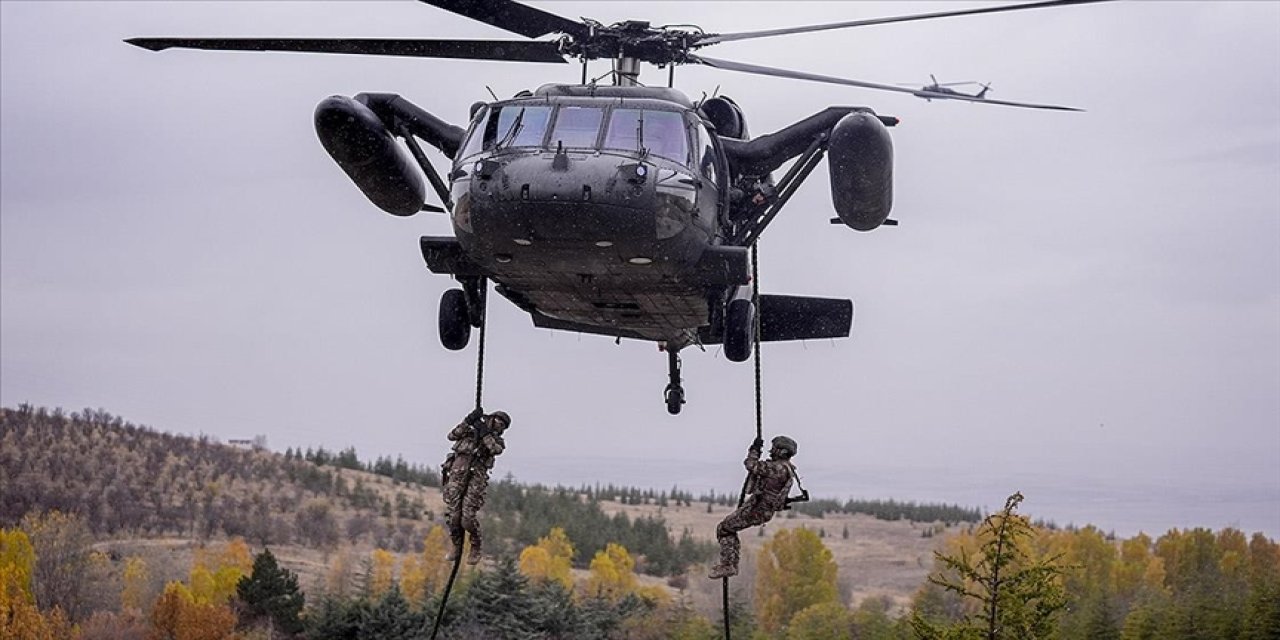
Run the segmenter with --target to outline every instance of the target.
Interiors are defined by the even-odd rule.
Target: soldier
[[[443,493],[446,509],[446,518],[454,549],[448,560],[454,560],[462,551],[465,533],[470,533],[471,545],[468,564],[477,564],[481,558],[482,537],[477,514],[484,504],[489,480],[489,471],[493,466],[495,457],[504,452],[505,444],[502,435],[512,421],[506,412],[499,411],[486,415],[477,408],[449,433],[447,438],[455,443],[442,468]]]
[[[750,447],[744,463],[749,474],[747,491],[749,495],[740,507],[724,519],[717,527],[716,533],[720,548],[720,561],[710,571],[709,578],[716,579],[737,575],[740,549],[739,531],[766,523],[779,511],[787,508],[788,496],[793,480],[798,480],[795,469],[789,460],[797,453],[797,443],[787,436],[777,436],[771,442],[770,458],[764,462],[760,460],[763,441],[757,437]]]

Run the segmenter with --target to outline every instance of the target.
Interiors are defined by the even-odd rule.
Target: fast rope
[[[486,279],[481,278],[479,292],[477,299],[480,309],[479,336],[476,377],[475,411],[482,411],[482,399],[487,307],[486,301],[488,284]],[[464,550],[460,547],[454,550],[455,556],[450,575],[443,591],[441,602],[434,623],[430,639],[435,640],[447,607],[447,602],[461,563]],[[461,492],[458,498],[458,509],[462,509],[471,480],[473,467],[470,463],[467,468]]]
[[[752,294],[752,304],[754,311],[754,330],[753,351],[756,429],[756,440],[762,440],[763,425],[762,402],[761,344],[761,317],[759,299],[758,253],[758,242],[752,245],[751,261],[753,289]],[[729,577],[725,576],[722,580],[722,604],[724,636],[725,640],[731,640],[729,597]],[[743,484],[737,505],[738,509],[743,506],[750,481],[750,472]]]

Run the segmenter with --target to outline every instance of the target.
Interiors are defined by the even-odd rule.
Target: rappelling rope
[[[752,305],[754,312],[754,337],[753,344],[756,433],[756,440],[762,440],[763,427],[761,353],[761,313],[759,299],[758,253],[758,242],[752,246],[751,261],[753,290],[752,295]],[[728,575],[722,578],[722,603],[724,636],[725,640],[731,640]],[[738,509],[743,506],[750,481],[750,472],[744,482],[737,505]]]
[[[483,376],[484,366],[486,317],[487,305],[485,301],[487,294],[487,280],[482,278],[478,299],[480,307],[479,339],[476,372],[476,384],[475,411],[482,411]],[[430,639],[435,640],[447,607],[447,602],[462,560],[463,548],[455,548],[455,556],[450,575],[443,591],[441,602],[434,623]],[[472,464],[468,465],[461,492],[458,498],[458,509],[462,509],[472,476],[472,471],[475,457],[473,453]]]

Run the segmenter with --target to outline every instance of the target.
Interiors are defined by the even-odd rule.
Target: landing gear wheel
[[[726,313],[723,342],[725,355],[732,362],[743,362],[750,358],[752,350],[755,330],[755,309],[750,300],[738,299],[730,302]]]
[[[668,412],[673,415],[680,414],[684,401],[684,393],[681,386],[668,385],[664,393]]]
[[[470,316],[465,293],[462,289],[450,289],[445,292],[441,299],[439,310],[439,334],[442,345],[447,349],[455,351],[465,348],[468,344],[471,330]]]

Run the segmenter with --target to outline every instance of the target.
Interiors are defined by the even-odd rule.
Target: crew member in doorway
[[[446,518],[454,549],[448,560],[454,560],[462,551],[465,533],[470,535],[470,552],[467,562],[473,565],[481,560],[482,536],[477,514],[484,505],[489,481],[489,474],[494,464],[494,459],[504,451],[505,445],[502,435],[512,421],[507,413],[500,411],[485,415],[477,408],[448,434],[448,440],[455,442],[442,468],[443,495],[446,509]]]
[[[720,561],[711,570],[709,576],[712,580],[737,575],[741,545],[738,532],[748,528],[761,525],[772,519],[777,512],[787,508],[788,496],[793,481],[797,480],[796,470],[790,461],[797,451],[797,443],[789,437],[777,436],[771,442],[770,458],[764,461],[760,460],[763,444],[763,440],[757,437],[750,447],[744,463],[748,473],[747,497],[741,506],[718,524],[716,533],[720,548]]]

